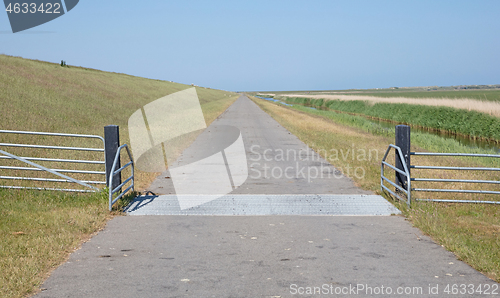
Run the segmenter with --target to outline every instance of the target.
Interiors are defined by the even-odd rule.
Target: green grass
[[[72,66],[62,67],[58,64],[0,55],[0,110],[3,114],[0,129],[103,135],[104,125],[120,125],[120,143],[128,143],[127,121],[131,114],[146,104],[166,95],[192,87],[192,86]],[[69,254],[86,239],[103,227],[108,219],[119,212],[108,213],[106,190],[93,194],[69,194],[61,192],[39,191],[21,191],[0,189],[0,297],[23,297],[34,292],[51,270],[63,262]],[[200,87],[195,87],[208,125],[239,97],[236,93]],[[23,136],[0,134],[0,142],[85,147],[102,147],[102,142],[77,139]],[[22,156],[103,160],[103,154],[62,151],[51,151],[1,147],[6,151]],[[61,164],[57,163],[39,162],[46,167],[104,171],[103,166]],[[136,186],[139,190],[148,186],[158,174],[136,171]],[[0,181],[3,184],[46,187],[68,187],[68,185],[35,182],[17,183],[10,181]],[[120,211],[135,194],[131,193],[117,203],[115,209]],[[0,175],[16,176],[29,174],[8,170],[1,170]],[[88,176],[69,175],[78,179],[103,180],[102,176]],[[0,160],[1,165],[26,166],[20,162]],[[31,177],[58,178],[48,174],[32,172]]]
[[[0,111],[2,111],[2,129],[11,129],[74,133],[103,134],[103,127],[112,123],[121,126],[121,137],[125,142],[128,138],[126,131],[128,118],[135,111],[151,101],[172,93],[192,87],[187,85],[165,81],[153,80],[122,74],[105,72],[97,70],[71,66],[63,67],[56,63],[29,60],[10,56],[0,55]],[[235,93],[200,87],[195,87],[207,121],[213,120],[207,114],[206,105],[215,101],[223,102],[236,95]]]
[[[500,141],[500,119],[496,117],[475,111],[469,111],[440,106],[439,107],[431,106],[407,104],[379,103],[371,104],[365,101],[357,100],[350,101],[314,99],[306,98],[286,98],[281,98],[289,103],[298,104],[315,107],[369,116],[401,123],[464,135],[476,138],[482,138]]]
[[[107,197],[104,193],[95,193],[90,195],[70,194],[58,192],[20,191],[11,191],[0,189],[0,297],[22,297],[34,292],[36,288],[52,269],[59,265],[71,252],[78,248],[83,240],[87,239],[94,233],[104,227],[105,223],[112,216],[107,210]]]
[[[365,117],[332,111],[312,109],[299,105],[293,105],[292,109],[298,110],[313,115],[320,116],[338,123],[358,128],[373,135],[389,137],[394,141],[395,133],[395,128],[387,128],[371,121]],[[496,154],[495,151],[466,146],[453,139],[447,138],[443,138],[437,135],[418,132],[411,132],[412,139],[411,140],[412,144],[431,152],[436,152],[451,153],[455,152],[485,154]],[[485,166],[496,166],[500,167],[500,160],[493,160],[490,158],[474,158],[474,160]],[[461,158],[464,160],[473,160],[470,158]]]
[[[254,98],[255,102],[282,125],[339,169],[352,168],[362,168],[366,174],[362,177],[350,176],[359,187],[382,194],[380,190],[380,161],[389,143],[394,143],[394,129],[386,129],[370,121],[363,117],[330,111],[315,110],[301,106],[289,107]],[[388,197],[414,225],[430,236],[438,243],[454,253],[459,258],[498,282],[500,278],[500,210],[498,205],[473,204],[432,203],[413,201],[411,209],[406,208],[406,204]],[[486,150],[469,148],[451,139],[444,139],[437,136],[423,133],[412,133],[412,151],[492,153]],[[500,167],[500,161],[488,159],[474,159],[470,158],[413,156],[412,164],[451,166],[491,166]],[[472,179],[499,180],[499,173],[413,170],[412,175],[420,177],[455,179]],[[329,152],[333,148],[344,151],[353,149],[379,152],[375,158],[367,159],[329,159],[325,152]],[[473,194],[419,193],[413,192],[413,198],[425,198],[494,200],[499,201],[498,196]],[[498,190],[495,186],[471,185],[452,183],[451,188],[461,188]],[[451,185],[421,183],[415,186],[426,188],[450,188]],[[387,159],[393,162],[395,157],[392,152]],[[386,176],[394,175],[389,171]]]
[[[120,143],[130,143],[127,129],[128,119],[135,111],[150,102],[169,94],[192,87],[193,86],[165,81],[153,80],[122,74],[105,72],[97,70],[71,66],[63,67],[56,63],[29,60],[10,56],[0,55],[0,110],[3,115],[1,129],[67,133],[92,134],[103,136],[104,126],[112,124],[120,126]],[[200,87],[196,89],[207,124],[211,123],[238,97],[236,93]],[[60,142],[66,146],[85,147],[102,146],[102,143],[78,139],[51,138],[23,136],[1,135],[4,142],[55,145],[50,141]],[[101,155],[64,151],[60,157],[52,155],[50,157],[59,158],[88,159],[104,159]],[[142,189],[148,186],[158,174],[137,171],[137,188]],[[8,148],[12,153],[25,154],[32,154],[31,150],[16,150]],[[48,152],[37,151],[35,157],[49,157]],[[102,179],[99,177],[85,177],[77,176],[74,178],[93,179]],[[68,165],[49,164],[54,167]],[[87,170],[100,170],[94,167]]]

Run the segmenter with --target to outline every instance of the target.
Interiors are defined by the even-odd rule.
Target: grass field
[[[423,105],[428,106],[449,107],[471,111],[476,111],[497,117],[500,117],[500,85],[494,85],[492,86],[469,86],[466,88],[478,88],[476,89],[459,89],[456,87],[421,87],[390,89],[345,90],[331,91],[299,91],[277,92],[253,92],[252,94],[259,94],[272,96],[278,99],[286,100],[288,98],[304,98],[312,100],[316,100],[320,99],[327,100],[356,101],[364,101],[370,105],[381,103]]]
[[[474,138],[482,138],[491,140],[500,141],[500,118],[475,111],[470,111],[443,106],[433,106],[398,103],[371,103],[366,101],[354,100],[345,101],[343,100],[330,100],[295,97],[284,97],[282,99],[289,103],[351,113],[387,120],[402,124],[406,124],[467,136]]]
[[[489,101],[476,99],[460,98],[419,98],[397,97],[382,97],[359,95],[345,95],[340,94],[336,95],[294,95],[276,96],[276,98],[285,100],[288,98],[306,98],[312,100],[317,100],[322,99],[328,101],[363,101],[370,105],[382,103],[419,105],[435,107],[447,107],[469,111],[476,111],[493,116],[500,117],[500,102],[496,101]]]
[[[361,96],[368,96],[388,98],[399,97],[399,98],[442,99],[471,99],[483,101],[500,101],[500,84],[487,89],[457,89],[454,87],[439,87],[435,86],[429,87],[415,87],[392,89],[385,88],[383,89],[369,89],[347,90],[315,91],[297,91],[275,92],[262,92],[263,94],[268,93],[279,95],[338,95]],[[476,86],[468,86],[468,88],[479,88]]]
[[[440,99],[444,98],[451,99],[470,99],[490,101],[500,101],[500,90],[467,90],[445,91],[398,91],[388,92],[384,91],[374,92],[367,91],[360,94],[367,96],[386,97],[393,97],[416,98],[435,98]],[[344,94],[349,95],[349,92]]]
[[[111,124],[119,125],[121,143],[128,143],[127,121],[131,114],[144,105],[156,99],[193,86],[164,81],[154,80],[78,67],[62,67],[58,64],[0,55],[0,110],[3,114],[0,129],[103,135],[104,126]],[[86,239],[103,227],[109,218],[118,214],[108,212],[106,192],[91,194],[70,194],[59,192],[6,190],[0,189],[0,297],[24,297],[34,292],[51,270],[63,262],[68,255]],[[207,125],[217,118],[238,96],[234,93],[200,87],[196,87]],[[103,147],[98,141],[86,141],[64,138],[32,137],[0,134],[0,143],[21,143],[84,147]],[[6,151],[25,156],[77,159],[103,159],[102,153],[71,153],[67,151],[49,152],[8,147],[1,147]],[[158,173],[137,172],[136,177],[139,189],[148,186]],[[48,183],[23,183],[31,186],[54,187]],[[3,165],[25,166],[11,161],[0,160]],[[89,166],[79,169],[92,170],[103,170],[102,166]],[[15,176],[18,172],[1,170],[1,175]],[[63,165],[40,162],[45,166],[56,168]],[[90,176],[85,179],[103,179],[103,176]],[[39,174],[29,173],[33,177]]]
[[[388,145],[394,142],[394,130],[387,130],[361,117],[327,111],[315,110],[299,106],[289,107],[254,98],[255,102],[281,124],[339,169],[360,167],[364,169],[363,177],[350,176],[360,187],[380,193],[380,161]],[[406,208],[406,204],[394,201],[412,223],[447,249],[455,253],[457,257],[496,281],[500,281],[500,213],[498,205],[463,204],[414,202],[411,209]],[[481,149],[471,149],[461,145],[456,141],[435,136],[416,133],[412,133],[412,151],[492,153]],[[412,160],[420,165],[467,166],[479,166],[484,165],[500,167],[499,162],[485,159],[457,158],[437,158],[421,156]],[[479,178],[477,173],[468,172],[461,174],[443,171],[433,172],[421,170],[412,172],[419,177],[475,179],[484,179],[498,180],[500,177],[494,173],[487,173]],[[340,151],[364,149],[365,151],[374,150],[379,153],[377,158],[347,160],[341,159],[329,159],[325,153],[333,148]],[[498,197],[483,195],[458,195],[427,193],[412,194],[420,198],[447,198],[460,196],[461,199],[479,199],[498,200]],[[468,188],[485,189],[495,189],[482,186],[467,185]],[[453,188],[465,188],[464,184],[454,183]],[[431,184],[421,183],[417,187],[428,188]],[[445,188],[450,186],[434,184],[434,188]],[[388,160],[393,161],[395,156],[391,155]],[[392,175],[388,171],[387,176]]]

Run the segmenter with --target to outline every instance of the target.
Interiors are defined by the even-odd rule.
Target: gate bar
[[[104,152],[105,150],[106,149],[96,148],[90,148],[72,147],[56,146],[36,145],[20,144],[4,143],[0,143],[0,146],[11,147],[33,148],[44,149],[49,149],[68,150],[83,151]]]
[[[457,203],[476,203],[481,204],[479,203],[494,204],[500,204],[500,202],[496,201],[490,201],[472,200],[460,200],[442,199],[415,199],[418,201],[437,202]]]
[[[79,163],[94,164],[105,164],[105,162],[103,161],[95,161],[83,160],[63,159],[45,158],[25,157],[21,157],[27,160],[38,161],[57,162]],[[13,159],[13,158],[6,156],[0,156],[0,159]]]
[[[104,175],[105,173],[106,172],[96,171],[74,170],[56,169],[55,169],[50,169],[56,172],[63,173],[71,173],[90,174],[95,174]],[[44,169],[36,168],[24,167],[4,166],[0,166],[0,169],[20,170],[24,170],[41,171],[45,171]]]
[[[412,181],[416,181],[433,182],[449,182],[468,183],[479,183],[496,184],[500,184],[500,181],[488,180],[473,180],[453,179],[441,179],[423,178],[411,178]]]
[[[24,131],[4,130],[0,130],[0,133],[24,134],[35,135],[45,135],[54,136],[71,137],[92,138],[94,138],[102,140],[104,144],[104,140],[105,139],[100,136],[95,135],[77,134],[60,133],[40,132]]]
[[[410,166],[410,168],[419,169],[432,169],[451,170],[474,170],[493,171],[500,171],[500,168],[496,168],[476,167],[454,167],[434,166],[422,166],[412,165],[414,166]]]
[[[30,187],[12,186],[0,186],[0,188],[11,189],[21,189],[40,190],[61,191],[72,192],[83,192],[87,193],[96,192],[93,190],[89,190],[81,189],[83,190],[74,189],[70,189],[52,188],[48,188],[34,187]]]
[[[409,154],[413,155],[432,156],[457,156],[476,157],[489,157],[500,158],[500,155],[490,154],[484,154],[464,153],[444,153],[424,152],[412,152]]]
[[[37,181],[56,182],[72,182],[65,179],[42,178],[24,177],[4,176],[3,176],[0,176],[0,179],[13,180],[22,180]],[[82,182],[92,184],[106,184],[106,182],[102,181],[93,181],[79,180]]]

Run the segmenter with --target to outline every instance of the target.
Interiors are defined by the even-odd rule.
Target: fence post
[[[405,160],[404,160],[409,172],[410,170],[410,127],[406,125],[397,125],[395,128],[395,145],[401,149],[403,156]],[[397,172],[396,173],[396,183],[401,186],[407,191],[407,177]],[[395,164],[396,168],[400,169],[400,170],[404,171],[404,168],[398,154],[396,152]]]
[[[111,175],[111,169],[118,149],[120,145],[119,136],[119,126],[115,125],[109,125],[104,127],[105,150],[106,170],[106,186],[109,182],[109,178]],[[112,181],[112,185],[109,191],[121,184],[121,173],[117,174]],[[115,170],[121,168],[120,158]]]

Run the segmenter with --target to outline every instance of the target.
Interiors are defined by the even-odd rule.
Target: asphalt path
[[[244,142],[248,166],[248,178],[243,185],[230,193],[235,194],[372,194],[355,186],[352,180],[344,176],[328,162],[321,157],[262,110],[246,96],[242,96],[209,126],[185,152],[179,159],[188,163],[199,158],[207,151],[206,146],[209,140],[216,144],[230,143],[226,139],[228,132],[217,133],[217,128],[231,126],[240,130]],[[170,173],[166,171],[155,180],[149,189],[156,194],[175,194]]]
[[[223,198],[214,200],[215,209],[198,209],[199,215],[132,215],[117,217],[110,221],[104,229],[71,255],[68,261],[56,269],[45,283],[37,297],[313,297],[329,296],[386,297],[478,297],[477,288],[489,287],[491,293],[498,285],[457,258],[416,229],[401,216],[396,215],[376,216],[288,215],[312,203],[321,205],[322,199],[320,195],[311,201],[289,205],[289,212],[273,213],[276,209],[267,208],[267,214],[249,212],[263,209],[256,206],[246,210],[245,216],[217,216],[215,211],[224,209]],[[256,156],[268,154],[267,166],[283,167],[282,160],[276,157],[277,150],[263,151],[267,149],[294,148],[299,151],[305,145],[263,112],[247,98],[242,95],[214,124],[234,125],[241,131],[246,150],[250,164]],[[363,197],[379,201],[379,197],[357,188],[347,177],[309,179],[297,176],[293,177],[250,177],[230,194],[248,201],[254,193],[269,204],[282,203],[268,198],[286,195],[297,198],[313,194],[354,196],[350,204],[357,205]],[[166,172],[152,186],[152,190],[168,195],[174,189]],[[321,159],[297,161],[307,167],[319,167],[335,173],[336,169]],[[155,206],[155,196],[135,211]],[[254,167],[260,172],[266,164],[263,161]],[[326,204],[321,207],[335,208],[335,204]],[[251,145],[258,145],[253,152],[248,150]]]
[[[177,195],[173,181],[175,177],[168,170],[161,174],[152,184],[148,190],[160,196],[146,196],[138,198],[126,211],[132,215],[177,215],[181,214],[214,215],[283,215],[291,214],[310,215],[385,215],[398,214],[399,210],[395,208],[382,197],[356,187],[353,181],[342,173],[287,130],[245,96],[242,96],[217,119],[195,140],[171,166],[175,168],[198,161],[229,146],[236,137],[231,127],[235,128],[236,134],[240,133],[244,144],[243,153],[247,176],[244,182],[225,196],[215,197],[210,201],[183,211],[177,201],[195,199]],[[224,175],[213,174],[216,170],[189,181],[189,190],[196,190],[220,183]],[[351,175],[361,175],[362,171],[355,172],[351,167]],[[211,159],[208,166],[215,166],[217,160]],[[224,161],[220,159],[218,166],[225,169]],[[346,152],[348,159],[352,152]]]

